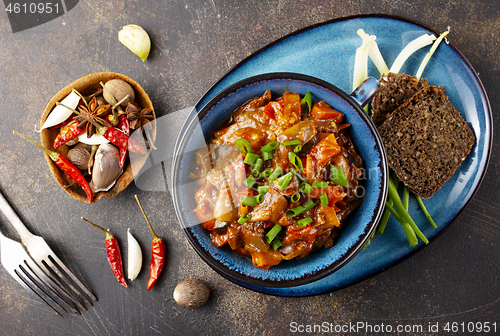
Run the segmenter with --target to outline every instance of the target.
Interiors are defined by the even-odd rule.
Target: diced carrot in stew
[[[334,109],[324,101],[319,101],[313,105],[313,107],[311,111],[311,115],[320,120],[329,119],[334,120],[337,124],[341,122],[344,115],[344,114]]]
[[[318,165],[322,165],[326,163],[329,159],[341,152],[341,148],[337,143],[335,135],[331,134],[323,140],[317,144],[311,149],[310,154],[316,161]]]

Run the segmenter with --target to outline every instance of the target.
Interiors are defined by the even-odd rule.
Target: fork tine
[[[53,283],[48,277],[44,277],[43,271],[37,272],[34,271],[34,268],[38,268],[31,259],[31,266],[27,259],[23,261],[28,268],[38,279],[40,281],[55,294],[56,294],[58,298],[68,305],[68,306],[75,314],[81,315],[81,312],[74,307],[75,301],[71,296],[65,295],[67,293],[62,293],[53,286],[58,286]]]
[[[61,309],[67,314],[67,310],[63,307],[56,301],[55,301],[41,284],[37,282],[33,275],[28,272],[21,264],[18,269],[15,270],[16,275],[36,294],[45,302],[59,313],[56,308],[54,309],[53,304],[54,304]],[[44,294],[46,298],[51,301],[52,305],[46,301],[43,296],[38,294],[38,292],[31,286],[35,286]],[[26,278],[24,278],[22,274],[20,274],[19,270],[23,272]]]
[[[51,254],[53,255],[49,255],[49,257],[54,264],[60,269],[66,273],[80,289],[84,291],[84,292],[91,300],[96,301],[97,301],[97,299],[78,279],[65,265],[55,254]],[[89,304],[92,305],[91,301]]]
[[[49,278],[67,295],[78,305],[78,307],[84,310],[88,309],[82,304],[80,300],[86,302],[91,305],[88,299],[78,291],[58,269],[54,265],[49,259],[44,259],[40,264],[37,260],[37,265],[41,268],[45,275]]]
[[[48,302],[39,292],[35,290],[32,285],[36,285],[36,284],[25,278],[20,274],[18,270],[14,270],[14,274],[16,275],[15,279],[27,289],[38,296],[41,300],[45,302],[50,308],[56,312],[59,316],[64,317],[61,313]],[[48,297],[47,293],[43,293]],[[61,307],[63,310],[65,309]]]

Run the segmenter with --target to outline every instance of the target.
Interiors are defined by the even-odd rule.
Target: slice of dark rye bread
[[[396,173],[399,179],[414,193],[423,198],[429,198],[448,180],[470,152],[475,140],[474,134],[465,121],[451,103],[441,87],[427,86],[419,91],[410,99],[398,107],[378,128],[387,153],[389,165]]]
[[[390,73],[381,78],[380,81],[381,86],[372,101],[372,120],[377,127],[384,122],[391,113],[403,103],[409,99],[418,91],[428,85],[427,79],[418,80],[416,76],[412,76],[403,73],[399,74]]]

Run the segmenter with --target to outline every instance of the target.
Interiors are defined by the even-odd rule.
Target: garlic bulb
[[[140,246],[137,241],[130,232],[130,229],[127,230],[128,254],[128,268],[127,273],[128,279],[133,280],[137,277],[141,269],[142,265],[142,252]]]
[[[99,147],[95,155],[91,181],[90,186],[95,193],[101,191],[107,191],[115,184],[116,180],[122,172],[122,170],[119,165],[119,150],[114,146],[110,144],[101,144]]]

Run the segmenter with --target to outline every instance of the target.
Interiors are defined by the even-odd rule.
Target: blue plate
[[[178,218],[191,244],[201,257],[219,273],[247,284],[274,287],[286,287],[297,286],[316,281],[338,270],[350,261],[365,245],[372,235],[383,213],[387,196],[388,168],[385,152],[379,135],[370,118],[355,100],[339,89],[328,83],[306,75],[287,73],[270,73],[251,77],[234,84],[223,90],[205,105],[191,123],[177,143],[180,154],[174,159],[173,176],[174,186],[173,190],[174,204]],[[227,248],[218,248],[212,243],[208,232],[201,227],[193,211],[196,207],[194,196],[200,186],[188,178],[195,164],[194,151],[199,148],[206,148],[206,143],[215,130],[239,107],[254,97],[260,96],[267,90],[271,90],[273,97],[281,97],[285,91],[297,93],[303,96],[310,91],[313,101],[324,100],[331,106],[344,114],[343,122],[350,124],[349,134],[356,146],[357,153],[363,158],[365,173],[360,180],[360,191],[364,198],[363,202],[346,220],[334,247],[315,251],[305,258],[282,262],[268,270],[264,270],[254,267],[250,258],[237,255]]]
[[[281,39],[256,52],[238,64],[210,88],[197,104],[197,110],[201,109],[209,100],[228,86],[248,77],[264,73],[281,71],[300,73],[316,77],[333,84],[346,92],[351,91],[355,49],[361,45],[361,40],[355,32],[360,28],[370,35],[376,35],[379,48],[389,67],[407,43],[425,33],[438,35],[439,33],[419,23],[402,18],[384,15],[367,15],[344,18],[330,21],[300,30]],[[452,177],[435,195],[424,202],[439,228],[434,230],[420,210],[415,199],[410,199],[410,213],[425,235],[432,241],[448,227],[470,201],[484,176],[489,159],[492,140],[492,121],[491,110],[486,93],[476,73],[463,55],[451,44],[441,43],[429,62],[423,74],[432,85],[442,85],[451,101],[475,133],[476,141],[471,153]],[[253,285],[223,274],[228,279],[247,288],[274,295],[289,296],[304,296],[330,292],[357,282],[388,268],[426,246],[421,242],[414,248],[409,247],[406,236],[397,222],[391,218],[383,235],[376,234],[371,243],[346,265],[336,272],[315,282],[295,287],[279,288]],[[404,65],[400,72],[415,74],[429,46],[413,54]],[[369,75],[378,76],[378,70],[369,62]],[[185,130],[197,113],[192,113],[185,122]],[[448,38],[453,41],[453,32]]]

